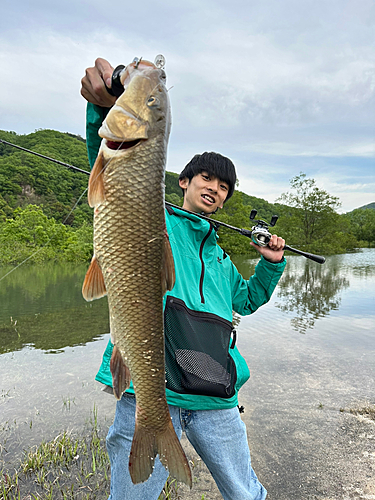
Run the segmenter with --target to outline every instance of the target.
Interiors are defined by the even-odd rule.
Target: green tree
[[[348,213],[343,216],[344,220],[346,220],[348,225],[350,225],[352,231],[355,235],[358,240],[361,241],[370,246],[373,246],[375,243],[375,210],[370,208],[366,208],[362,209],[360,208]]]
[[[175,205],[182,206],[183,202],[183,197],[180,196],[175,193],[170,193],[172,194],[165,194],[165,199],[166,201]]]
[[[278,224],[278,234],[282,235],[289,245],[303,248],[314,253],[328,254],[343,253],[354,250],[359,245],[348,220],[338,214],[336,210],[340,205],[339,199],[317,186],[314,179],[308,179],[303,172],[291,180],[291,191],[283,194],[277,199],[286,205],[280,205],[281,218]]]
[[[5,220],[0,226],[0,263],[18,263],[30,257],[32,262],[40,262],[54,258],[64,249],[67,235],[67,228],[62,224],[58,223],[53,219],[49,219],[43,212],[42,208],[34,205],[28,205],[25,209],[17,208],[14,212],[14,218]]]
[[[66,242],[63,255],[64,259],[70,262],[84,262],[88,261],[92,258],[93,252],[93,227],[85,222],[82,226],[75,230],[70,228],[68,232],[69,235]]]
[[[338,215],[336,210],[341,204],[338,198],[331,195],[326,191],[318,188],[314,179],[308,179],[304,173],[300,173],[299,175],[291,179],[290,183],[291,187],[291,191],[281,195],[277,200],[287,205],[295,210],[287,209],[292,220],[288,219],[290,224],[293,220],[293,224],[301,228],[303,239],[302,244],[309,245],[315,241],[328,235],[332,232],[332,228],[338,221]]]
[[[0,143],[0,193],[5,201],[13,210],[18,207],[24,207],[30,204],[42,206],[45,214],[64,224],[77,226],[85,221],[91,223],[92,214],[83,208],[80,214],[78,224],[75,220],[74,214],[67,217],[76,202],[85,190],[88,182],[88,176],[82,173],[75,172],[64,167],[2,143]],[[22,136],[11,132],[0,131],[0,138],[17,145],[89,171],[85,142],[81,137],[50,130],[39,130],[34,133]],[[86,203],[86,199],[81,199],[78,207],[83,207]]]
[[[249,211],[249,206],[245,206],[243,203],[242,192],[235,190],[232,197],[225,203],[223,209],[212,217],[215,219],[235,227],[250,229]],[[219,238],[218,243],[229,255],[240,254],[244,255],[257,252],[249,245],[249,239],[235,231],[222,227],[219,230]]]
[[[176,194],[179,197],[183,196],[182,195],[182,191],[179,185],[179,175],[176,173],[166,171],[165,174],[165,191],[166,195]]]
[[[6,219],[6,218],[11,216],[13,212],[11,208],[8,204],[4,199],[2,195],[0,193],[0,222],[4,222]]]
[[[281,217],[278,226],[278,231],[286,240],[288,244],[302,247],[309,251],[325,253],[341,253],[356,246],[356,240],[340,217],[336,210],[340,205],[339,199],[317,186],[315,180],[307,178],[306,174],[301,173],[290,180],[291,191],[282,194],[277,200],[285,205],[280,205]]]

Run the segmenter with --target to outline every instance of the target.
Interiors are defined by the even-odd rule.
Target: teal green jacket
[[[256,267],[254,275],[247,281],[240,275],[228,256],[217,243],[218,237],[213,225],[197,216],[188,214],[179,209],[168,209],[166,213],[166,224],[175,264],[176,279],[174,287],[164,296],[164,312],[172,299],[183,305],[187,315],[186,325],[196,318],[212,319],[217,323],[231,324],[234,311],[241,315],[250,315],[262,305],[268,302],[281,276],[286,264],[285,258],[281,263],[271,263],[262,257]],[[187,409],[201,410],[232,408],[238,405],[238,390],[251,376],[246,362],[231,339],[227,352],[234,364],[235,378],[233,393],[230,397],[222,397],[192,393],[181,393],[166,387],[167,403]],[[112,378],[109,365],[113,347],[109,341],[102,362],[95,380],[112,387]],[[88,149],[93,146],[88,134]],[[166,329],[166,346],[170,335]],[[168,380],[168,361],[167,363],[167,382]],[[131,386],[128,392],[134,392]],[[211,332],[215,331],[214,324]],[[180,336],[179,331],[176,338]]]

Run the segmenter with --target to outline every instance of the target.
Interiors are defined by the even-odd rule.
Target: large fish
[[[103,138],[97,160],[90,175],[88,197],[89,205],[94,208],[94,256],[83,283],[83,296],[88,301],[108,295],[112,341],[115,345],[111,361],[114,394],[119,400],[132,379],[136,397],[136,424],[129,461],[129,470],[133,483],[145,482],[152,473],[154,460],[157,455],[173,477],[191,486],[191,471],[186,457],[174,430],[166,401],[163,320],[163,294],[173,287],[175,278],[173,258],[165,226],[164,203],[164,175],[168,140],[171,123],[170,107],[164,71],[146,61],[130,64],[121,78],[125,90],[108,114],[98,134]]]

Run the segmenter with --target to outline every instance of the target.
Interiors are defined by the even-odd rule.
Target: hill
[[[366,205],[360,207],[357,209],[375,209],[375,202],[371,202],[373,203],[370,203]]]
[[[88,174],[75,171],[0,142],[0,247],[0,263],[17,263],[33,254],[33,262],[56,259],[80,262],[92,257],[92,228],[93,210],[88,206],[85,194],[88,183]],[[335,253],[350,250],[358,246],[372,246],[375,240],[375,212],[366,208],[375,209],[375,203],[371,203],[350,213],[339,216],[334,210],[328,210],[330,219],[323,225],[332,237],[317,238],[313,243],[305,241],[301,227],[306,216],[311,216],[310,212],[297,207],[278,203],[273,204],[235,189],[233,196],[213,218],[238,228],[251,228],[253,222],[249,220],[250,210],[255,209],[259,218],[269,222],[273,215],[282,215],[274,231],[284,236],[289,244],[313,252]],[[85,141],[82,137],[52,130],[38,130],[28,135],[19,135],[14,132],[0,131],[0,139],[88,171],[89,167]],[[221,227],[219,233],[219,244],[230,254],[258,254],[249,245],[249,241],[235,231]],[[182,193],[178,183],[178,173],[166,172],[165,185],[165,196],[167,201],[178,205],[182,205]],[[322,221],[327,214],[320,210],[318,216]]]
[[[49,217],[54,217],[57,222],[63,222],[67,225],[80,226],[84,220],[91,223],[92,217],[92,210],[88,207],[85,197],[78,202],[78,206],[71,215],[67,216],[75,204],[87,187],[87,175],[73,171],[47,160],[37,157],[0,142],[0,216],[10,216],[15,208],[33,204],[42,206],[44,213]],[[90,170],[87,156],[85,140],[81,137],[52,130],[38,130],[33,133],[26,135],[19,135],[14,132],[0,131],[0,138],[6,141],[88,171]],[[249,214],[252,208],[258,209],[258,217],[268,220],[277,210],[276,206],[263,199],[250,196],[239,190],[241,201]],[[182,205],[182,193],[178,183],[178,174],[166,171],[165,190],[167,202]]]
[[[92,221],[92,211],[88,206],[84,199],[80,199],[87,186],[88,178],[86,174],[78,173],[0,142],[0,219],[11,215],[15,208],[33,204],[43,207],[43,212],[49,217],[54,217],[57,222],[63,222],[68,225],[80,225],[85,221]],[[55,159],[78,167],[84,170],[89,170],[85,140],[72,134],[59,132],[52,130],[40,130],[27,135],[19,135],[14,132],[0,131],[0,138],[9,142]],[[77,208],[70,214],[73,207],[78,202]]]

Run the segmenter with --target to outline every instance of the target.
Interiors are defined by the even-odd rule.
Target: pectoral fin
[[[94,207],[105,201],[104,180],[104,169],[105,169],[103,152],[100,151],[90,174],[89,182],[88,187],[88,202],[90,207]]]
[[[103,274],[99,264],[94,254],[88,270],[85,277],[82,289],[83,298],[87,301],[91,301],[102,297],[107,294]]]

